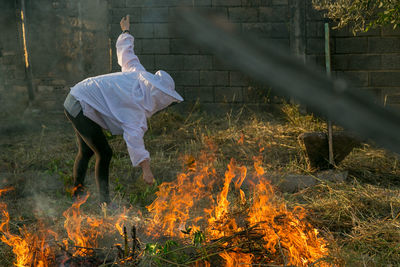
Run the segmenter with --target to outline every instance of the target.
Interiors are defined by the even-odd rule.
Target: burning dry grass
[[[329,247],[328,261],[347,266],[396,266],[400,264],[399,229],[400,198],[399,187],[400,170],[397,156],[366,144],[363,148],[355,150],[338,168],[349,171],[349,181],[342,184],[323,183],[295,194],[282,194],[286,201],[280,200],[292,211],[298,205],[309,211],[306,216],[312,226],[320,230]],[[324,129],[325,125],[310,115],[301,115],[297,108],[286,105],[282,116],[277,117],[270,114],[253,114],[244,110],[218,117],[212,117],[197,110],[184,115],[169,111],[158,114],[149,122],[149,130],[144,139],[151,153],[154,173],[159,182],[173,182],[181,170],[187,170],[189,160],[182,155],[191,155],[196,159],[200,158],[200,151],[211,138],[216,146],[214,163],[215,177],[223,177],[231,158],[235,158],[238,166],[247,166],[247,173],[254,173],[253,156],[260,155],[260,147],[267,178],[270,173],[307,173],[307,165],[297,139],[298,134],[307,131]],[[8,203],[10,218],[9,231],[17,235],[25,224],[29,230],[38,230],[37,217],[46,222],[46,227],[63,233],[64,218],[61,214],[70,207],[71,201],[64,191],[70,187],[72,166],[75,150],[73,131],[66,125],[54,125],[43,119],[42,124],[47,125],[29,134],[11,135],[1,140],[1,159],[0,164],[1,186],[14,185],[15,191],[5,194],[3,200]],[[138,237],[149,243],[141,248],[148,252],[142,259],[142,264],[165,265],[210,257],[217,266],[230,259],[232,251],[225,246],[226,254],[221,249],[224,242],[232,248],[250,236],[256,239],[262,237],[254,232],[253,224],[245,224],[247,216],[237,216],[243,230],[229,236],[214,238],[206,230],[196,231],[195,216],[175,228],[187,241],[161,240],[157,244],[142,235]],[[111,179],[115,202],[121,207],[132,205],[146,212],[145,207],[155,200],[155,192],[160,192],[156,186],[147,188],[141,180],[139,170],[130,167],[130,162],[123,140],[118,137],[109,137],[114,153],[111,169]],[[0,242],[0,266],[11,266],[15,259],[12,248]],[[102,218],[94,195],[81,207],[89,217]],[[251,194],[250,185],[245,182],[243,190],[247,196],[247,206],[233,205],[247,211],[254,198]],[[89,173],[88,181],[91,192],[95,193],[92,174]],[[232,201],[236,195],[233,184],[227,199]],[[283,259],[279,246],[275,259]],[[191,222],[193,226],[190,237],[181,231],[189,231]],[[211,190],[215,198],[221,191]],[[277,265],[285,262],[276,260]],[[123,243],[120,234],[118,242]],[[239,139],[243,144],[237,145]],[[134,216],[135,212],[126,215]],[[159,231],[162,235],[168,232]],[[219,254],[218,259],[213,254]]]
[[[383,188],[373,185],[364,185],[354,180],[353,183],[337,185],[330,185],[324,184],[300,192],[290,197],[307,204],[306,207],[314,211],[310,218],[312,224],[323,229],[332,234],[337,242],[338,245],[342,247],[339,253],[348,265],[380,266],[385,263],[390,262],[398,264],[400,261],[400,223],[399,219],[400,213],[400,193],[398,189],[391,189]]]

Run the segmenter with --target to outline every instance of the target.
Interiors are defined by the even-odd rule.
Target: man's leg
[[[84,182],[88,165],[90,159],[93,155],[94,153],[91,148],[87,145],[77,131],[75,130],[76,135],[77,139],[78,149],[79,149],[75,159],[73,171],[74,183],[74,189],[73,196],[76,197],[82,194],[84,190]]]
[[[74,118],[66,112],[67,116],[73,124],[75,129],[79,136],[86,145],[93,151],[96,156],[95,174],[97,186],[99,191],[100,197],[100,202],[110,202],[109,193],[109,166],[111,159],[112,155],[112,151],[100,126],[88,118],[83,115],[82,111]]]

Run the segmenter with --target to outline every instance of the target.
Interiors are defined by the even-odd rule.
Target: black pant
[[[95,173],[96,182],[100,196],[100,202],[110,203],[109,192],[109,166],[112,155],[112,151],[100,126],[88,118],[84,116],[82,111],[74,118],[65,109],[65,113],[68,119],[72,122],[77,138],[77,142],[79,149],[77,156],[76,155],[73,171],[74,185],[77,189],[74,194],[79,194],[79,189],[83,189],[85,177],[90,158],[95,154],[96,158]]]

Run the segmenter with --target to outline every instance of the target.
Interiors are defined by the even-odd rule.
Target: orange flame
[[[0,231],[2,234],[0,240],[6,244],[12,247],[12,250],[16,257],[14,265],[18,267],[32,266],[45,267],[49,266],[49,259],[53,257],[53,253],[45,241],[48,237],[49,233],[48,231],[41,230],[31,234],[25,227],[19,229],[20,235],[21,236],[10,233],[9,226],[10,217],[5,203],[0,203],[0,212],[2,219],[0,226]],[[4,193],[14,189],[12,188],[0,189],[0,196]]]
[[[244,135],[242,132],[240,138],[237,142],[239,144],[243,144],[244,142]]]
[[[68,209],[63,214],[65,218],[64,226],[67,232],[69,239],[60,240],[64,246],[64,250],[69,251],[70,248],[75,249],[71,256],[86,256],[92,254],[92,249],[97,247],[98,238],[107,232],[111,232],[117,230],[123,233],[123,226],[128,219],[126,208],[122,214],[102,219],[97,219],[81,213],[80,208],[88,199],[89,193],[84,197],[79,199]],[[7,210],[7,206],[4,202],[0,202],[0,240],[11,247],[16,257],[14,265],[20,267],[32,266],[33,267],[41,267],[54,266],[55,258],[55,246],[51,246],[48,241],[51,239],[58,241],[58,234],[50,230],[44,230],[40,223],[40,231],[29,231],[25,226],[19,229],[19,235],[12,234],[9,229],[10,216]],[[4,193],[13,189],[13,188],[0,189],[0,196]],[[70,240],[75,247],[70,246]],[[66,262],[68,258],[62,260]]]
[[[125,223],[127,220],[127,214],[126,216],[127,210],[125,208],[124,209],[123,213],[120,214],[118,218],[116,224],[115,222],[115,227],[121,236],[124,236],[123,228]]]
[[[64,227],[66,229],[69,239],[73,242],[75,246],[82,249],[77,249],[73,256],[84,256],[92,253],[86,248],[93,248],[97,247],[97,238],[101,233],[98,228],[103,222],[102,220],[98,220],[81,214],[80,210],[80,206],[86,202],[90,194],[86,194],[84,197],[80,198],[67,210],[62,214],[65,218]],[[85,227],[85,221],[90,227]]]
[[[241,187],[247,175],[247,168],[243,166],[238,166],[232,158],[223,179],[219,178],[213,166],[215,161],[214,150],[202,153],[199,160],[194,163],[184,173],[179,174],[176,181],[161,184],[155,201],[147,207],[151,217],[147,235],[158,236],[162,233],[167,236],[182,237],[189,232],[183,229],[201,229],[209,240],[232,236],[250,226],[254,226],[254,230],[263,240],[263,248],[267,252],[265,258],[240,250],[240,239],[230,241],[235,249],[219,253],[228,266],[244,266],[262,261],[277,264],[275,260],[279,258],[282,264],[300,266],[305,266],[312,263],[325,256],[328,252],[325,240],[318,236],[318,231],[305,221],[306,212],[302,207],[296,207],[290,212],[284,203],[275,196],[273,188],[266,179],[261,156],[254,157],[254,173],[249,184],[254,186],[252,196],[247,199],[245,194]],[[215,191],[214,182],[223,180],[222,188],[214,200],[213,196]],[[246,211],[245,218],[238,216],[241,211]],[[330,266],[327,264],[320,262],[320,266]],[[190,160],[193,157],[185,157]]]

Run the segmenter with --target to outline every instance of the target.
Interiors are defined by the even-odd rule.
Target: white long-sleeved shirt
[[[71,88],[70,94],[74,96],[81,104],[84,115],[100,125],[102,128],[110,130],[112,134],[123,134],[133,166],[136,166],[146,159],[150,159],[149,153],[145,148],[143,140],[143,136],[147,129],[147,123],[146,119],[160,109],[152,99],[152,95],[146,81],[141,74],[147,72],[134,52],[134,40],[133,36],[127,33],[123,33],[119,37],[116,44],[118,62],[123,71],[89,78],[82,81]]]

